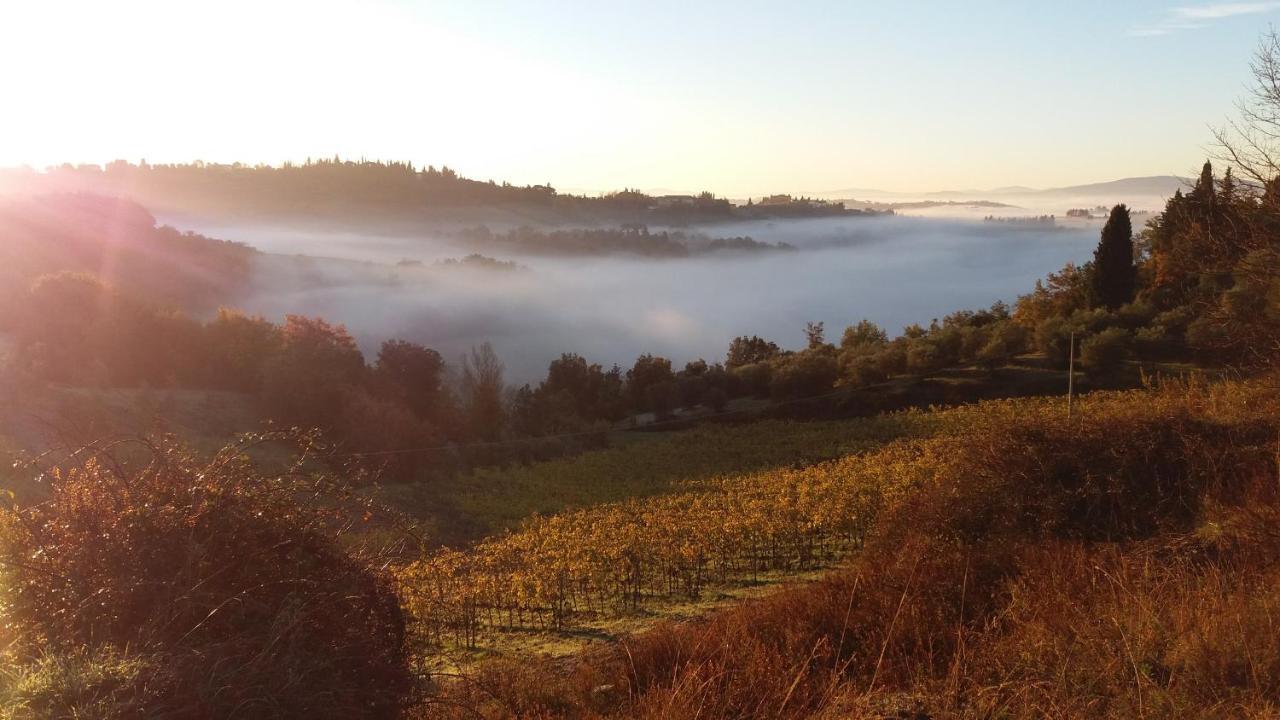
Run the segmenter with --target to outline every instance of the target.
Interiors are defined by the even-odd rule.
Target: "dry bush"
[[[1220,388],[1175,386],[1159,391],[1108,394],[1082,404],[1076,417],[1028,405],[1019,413],[1019,403],[992,403],[993,412],[974,411],[965,418],[965,429],[942,441],[950,444],[948,467],[937,484],[912,493],[881,522],[881,531],[891,536],[897,528],[927,527],[972,540],[1001,537],[1025,542],[1047,537],[1105,540],[1144,538],[1161,531],[1188,529],[1198,518],[1206,503],[1239,504],[1248,490],[1275,476],[1277,432],[1274,400],[1257,388],[1229,384]]]
[[[851,683],[868,692],[910,684],[946,673],[960,633],[989,613],[992,590],[1011,569],[1007,558],[995,554],[975,555],[960,547],[913,541],[893,552],[888,548],[867,552],[849,569],[810,586],[801,586],[715,616],[705,624],[662,628],[623,643],[628,679],[636,703],[625,714],[641,717],[673,717],[754,718],[807,717],[827,705]]]
[[[1280,708],[1280,637],[1275,623],[1280,606],[1280,568],[1242,565],[1230,559],[1207,561],[1199,552],[1173,554],[1165,544],[1136,550],[1113,546],[1098,548],[1069,544],[1044,547],[1024,557],[1022,576],[1011,585],[1009,602],[974,647],[968,662],[965,717],[1056,718],[1213,717],[1273,717]]]
[[[47,474],[52,498],[43,504],[0,512],[0,585],[4,590],[3,621],[16,640],[14,653],[19,662],[36,664],[15,688],[11,706],[36,708],[30,716],[59,707],[94,707],[94,703],[143,709],[134,716],[190,718],[308,717],[312,718],[397,717],[411,689],[400,606],[387,576],[341,548],[337,540],[344,511],[332,502],[326,480],[305,477],[298,466],[277,478],[258,475],[240,447],[228,448],[206,463],[166,440],[157,444],[141,442],[145,464],[124,465],[100,448],[78,467]],[[88,715],[110,716],[99,708]]]

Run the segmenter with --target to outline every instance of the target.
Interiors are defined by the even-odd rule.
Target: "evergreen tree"
[[[1131,301],[1134,295],[1136,276],[1131,220],[1128,207],[1121,203],[1112,209],[1108,220],[1102,231],[1100,242],[1094,254],[1092,281],[1093,299],[1095,303],[1113,310]]]

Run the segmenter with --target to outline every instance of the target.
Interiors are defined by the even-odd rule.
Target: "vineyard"
[[[576,613],[605,614],[637,609],[652,598],[697,597],[708,584],[747,580],[769,570],[797,571],[828,564],[859,542],[863,528],[895,484],[899,462],[913,462],[921,451],[906,444],[895,444],[870,456],[854,456],[800,470],[771,471],[708,482],[706,489],[620,503],[532,520],[522,530],[480,543],[469,551],[443,551],[406,569],[401,576],[410,608],[421,622],[424,637],[433,643],[473,647],[480,633],[525,628],[560,631]]]
[[[813,437],[849,429],[861,433],[857,442],[845,441],[845,446],[875,448],[805,467],[775,469],[687,482],[680,492],[607,504],[527,521],[521,529],[485,540],[467,550],[442,550],[402,569],[400,576],[408,608],[416,619],[421,639],[429,645],[469,648],[493,633],[566,630],[580,620],[627,614],[652,603],[696,598],[710,586],[752,582],[762,573],[795,573],[831,565],[858,546],[880,510],[907,490],[949,471],[948,459],[961,452],[966,438],[997,431],[1015,421],[1062,416],[1066,407],[1061,397],[993,402],[928,413],[909,413],[872,420],[824,425]],[[1134,407],[1130,393],[1099,393],[1080,403],[1081,414],[1101,410],[1113,413]],[[736,440],[750,447],[750,428],[740,428]],[[730,456],[732,449],[721,445],[715,455]],[[904,439],[875,442],[897,434]]]
[[[715,478],[770,469],[805,467],[878,447],[894,439],[927,435],[938,421],[935,414],[917,411],[850,420],[809,422],[770,420],[737,425],[707,425],[676,432],[622,434],[613,447],[567,458],[526,465],[479,469],[463,476],[443,479],[429,487],[387,485],[382,490],[381,502],[415,516],[437,520],[443,515],[465,519],[467,525],[441,528],[434,534],[441,543],[457,546],[520,527],[530,516],[557,514],[576,509],[698,489]],[[451,511],[443,514],[438,506],[443,505]]]

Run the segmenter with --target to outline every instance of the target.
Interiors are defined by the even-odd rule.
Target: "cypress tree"
[[[1131,301],[1134,297],[1136,276],[1133,254],[1132,228],[1129,210],[1125,204],[1119,204],[1112,209],[1107,222],[1102,231],[1099,244],[1094,254],[1092,281],[1092,286],[1095,303],[1113,310]]]

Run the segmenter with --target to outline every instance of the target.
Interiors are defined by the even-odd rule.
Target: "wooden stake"
[[[1069,347],[1069,365],[1068,388],[1068,398],[1067,409],[1068,419],[1072,418],[1073,402],[1074,378],[1074,331],[1070,334]]]

